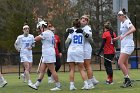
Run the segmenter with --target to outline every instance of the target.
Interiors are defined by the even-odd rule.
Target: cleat
[[[85,85],[80,89],[85,90],[89,90],[89,86],[87,85]]]
[[[98,79],[97,81],[95,77],[92,78],[92,82],[95,86],[96,85],[99,83]]]
[[[88,87],[89,85],[89,89],[91,89],[95,88],[93,84],[89,84]]]
[[[76,90],[77,88],[73,85],[71,85],[70,88],[70,90]]]
[[[50,89],[52,91],[60,91],[61,89],[57,87]]]
[[[29,83],[28,86],[33,89],[38,90],[37,86],[34,85],[36,84],[33,84]]]
[[[5,87],[7,85],[7,81],[5,80],[0,82],[0,87]]]
[[[110,81],[106,80],[106,84],[114,84],[113,81]]]
[[[130,79],[129,78],[125,78],[125,81],[122,86],[119,87],[123,88],[132,87],[132,83]]]

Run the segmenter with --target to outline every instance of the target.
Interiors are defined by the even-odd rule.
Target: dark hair
[[[104,28],[108,29],[112,38],[114,38],[113,29],[113,28],[110,22],[108,21],[104,24]]]
[[[122,11],[125,16],[127,13],[125,8],[123,8]]]
[[[81,24],[78,18],[76,18],[75,20],[74,18],[73,25],[74,27],[79,28],[81,27]]]

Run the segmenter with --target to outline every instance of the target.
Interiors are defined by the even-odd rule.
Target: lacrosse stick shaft
[[[108,61],[109,61],[114,64],[114,62],[113,61],[109,59],[104,57],[105,56],[99,55],[101,57]]]
[[[41,56],[39,64],[37,69],[37,73],[39,73],[39,71],[42,61],[42,56]]]

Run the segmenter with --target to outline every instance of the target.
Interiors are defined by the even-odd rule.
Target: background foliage
[[[16,39],[19,34],[22,34],[22,27],[25,22],[29,22],[28,23],[30,27],[30,33],[36,36],[37,34],[36,29],[37,17],[41,17],[51,23],[55,26],[61,39],[62,43],[62,48],[64,45],[64,37],[65,29],[69,27],[71,27],[71,23],[74,18],[79,18],[84,14],[89,14],[90,16],[90,24],[92,28],[93,34],[93,38],[97,47],[100,46],[102,30],[103,30],[103,23],[108,20],[109,20],[113,23],[114,31],[117,31],[117,20],[116,16],[112,11],[112,0],[0,0],[0,52],[7,52],[12,53],[10,52],[15,52],[14,46],[13,45]],[[137,28],[137,33],[140,34],[138,31],[139,31],[140,23],[139,25],[140,18],[139,20],[140,12],[140,1],[138,0],[128,0],[129,2],[129,12],[130,18]],[[40,43],[37,43],[36,47],[33,49],[36,51],[40,51]]]

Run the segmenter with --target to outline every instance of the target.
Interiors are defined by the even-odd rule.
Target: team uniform
[[[42,39],[42,63],[55,63],[56,61],[55,51],[54,46],[54,33],[52,31],[48,30],[49,31],[45,31],[41,33],[43,34],[39,35]]]
[[[104,54],[115,54],[115,48],[113,43],[112,40],[111,42],[112,38],[110,34],[110,31],[105,31],[102,36],[103,39],[106,39],[106,42],[104,46]],[[116,35],[117,34],[113,33],[115,39],[116,36]]]
[[[131,35],[128,35],[121,40],[121,53],[125,53],[130,55],[134,50],[134,44],[133,37],[133,33],[129,34]],[[130,27],[133,25],[129,19],[127,19],[123,22],[121,22],[120,30],[121,34],[122,37],[126,32],[130,31],[129,30],[129,26]]]
[[[27,48],[32,48],[32,47],[34,43],[34,36],[30,34],[26,37],[24,35],[20,35],[18,36],[16,41],[15,42],[15,46],[20,52],[21,63],[22,62],[33,62],[32,54],[32,50]]]
[[[103,53],[104,51],[104,57],[108,59],[113,60],[115,53],[115,46],[114,46],[110,32],[111,31],[105,31],[102,36],[102,40],[103,38],[105,40],[104,49]],[[106,72],[108,77],[106,81],[106,84],[113,84],[113,74],[112,63],[109,61],[105,59],[104,60],[104,64]],[[113,38],[117,37],[116,36],[115,32],[114,34],[113,32]]]
[[[61,58],[59,54],[61,53],[60,39],[58,35],[54,35],[55,41],[55,47],[54,45],[56,56],[55,69],[56,72],[60,69],[61,65]],[[48,76],[48,83],[53,83],[54,81],[53,76],[52,78],[52,74],[48,68],[47,72]]]
[[[73,28],[74,32],[72,34],[69,34],[68,38],[72,39],[71,40],[71,42],[68,49],[67,56],[67,62],[84,62],[84,54],[83,56],[84,50],[83,52],[84,44],[84,37],[82,33],[77,33],[75,32],[76,30],[77,29]]]
[[[85,38],[84,45],[84,59],[91,59],[92,52],[92,48],[88,40]],[[87,38],[91,38],[92,37],[92,33],[91,28],[87,25],[83,27],[82,30],[88,34],[89,34],[89,37]]]

